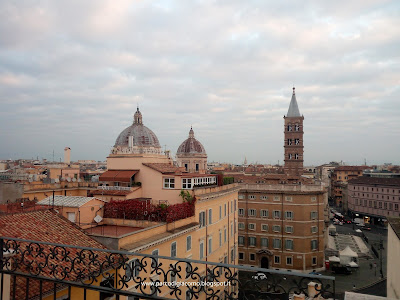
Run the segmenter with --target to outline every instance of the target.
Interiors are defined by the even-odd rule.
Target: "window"
[[[186,171],[188,171],[188,164],[186,162],[184,165]]]
[[[151,262],[151,267],[154,269],[156,269],[158,265],[158,258],[153,258]],[[157,249],[155,250],[153,250],[151,254],[157,256],[159,255],[159,250]]]
[[[225,202],[224,207],[224,215],[226,218],[227,212],[227,206]]]
[[[245,228],[245,226],[243,222],[239,222],[238,225],[239,230],[244,230]]]
[[[227,230],[225,226],[224,228],[224,240],[225,244],[227,240]]]
[[[190,251],[191,249],[192,244],[191,246],[192,243],[190,242],[192,241],[191,236],[187,236],[186,242],[187,250],[185,251]]]
[[[221,221],[222,217],[222,206],[219,206],[219,218]]]
[[[292,226],[286,226],[285,228],[285,232],[288,233],[293,233],[294,229],[294,227]]]
[[[288,155],[288,159],[292,159],[293,156],[290,152]]]
[[[261,238],[261,247],[268,247],[268,238]]]
[[[312,265],[317,265],[317,257],[313,256],[315,257],[312,257]]]
[[[172,243],[171,244],[171,255],[169,256],[173,257],[176,257],[177,253],[177,244],[178,243],[174,242]]]
[[[273,201],[280,201],[280,197],[278,196],[274,196]]]
[[[239,257],[238,255],[239,260],[244,260],[244,253],[243,252],[239,252]]]
[[[282,248],[281,247],[281,239],[275,239],[277,238],[273,239],[273,248],[278,249]]]
[[[255,254],[254,253],[250,253],[249,258],[250,261],[255,261]]]
[[[234,203],[234,211],[238,210],[237,209],[237,201],[235,198]]]
[[[292,220],[294,216],[294,213],[291,211],[286,211],[285,214],[285,219],[290,220]]]
[[[209,237],[208,242],[208,254],[211,254],[212,252],[212,237]]]
[[[261,209],[261,217],[266,218],[268,218],[268,210],[263,209],[262,211]]]
[[[311,250],[317,250],[317,240],[311,240]]]
[[[205,226],[205,212],[203,211],[204,212],[200,212],[199,215],[199,222],[200,228]]]
[[[268,231],[268,224],[262,224],[261,226],[261,230],[264,231]]]
[[[256,237],[250,237],[248,238],[249,242],[249,246],[256,246]]]
[[[254,209],[249,209],[248,211],[248,215],[252,217],[255,217],[256,215],[256,210]]]
[[[296,153],[294,156],[295,159],[299,159],[299,154]]]
[[[295,139],[295,145],[299,145],[300,144],[300,140],[299,139]]]
[[[244,240],[245,240],[244,236],[238,236],[238,244],[242,246],[244,245]]]
[[[314,203],[317,199],[317,197],[313,196],[311,198],[312,203],[313,201]]]
[[[192,179],[190,178],[183,178],[182,181],[182,188],[185,189],[191,189],[192,187]]]
[[[251,230],[255,230],[255,223],[249,223],[248,225],[248,229]]]
[[[173,178],[164,178],[164,188],[169,189],[174,189],[175,187],[175,179]]]
[[[231,201],[231,213],[233,213],[233,201]]]
[[[395,210],[398,210],[399,209],[399,205],[397,204],[395,204],[394,207]]]
[[[262,197],[261,195],[261,199],[264,200],[268,200],[268,196],[263,195]]]
[[[285,242],[285,246],[286,250],[293,250],[293,240],[291,240],[287,239]]]
[[[312,211],[311,214],[311,220],[316,220],[317,218],[317,212],[316,211]]]
[[[200,241],[199,250],[199,258],[200,260],[204,258],[204,242],[202,241]]]
[[[234,232],[233,226],[233,222],[231,222],[231,236],[233,236]]]
[[[317,233],[318,231],[318,230],[317,226],[312,226],[311,229],[311,233]]]
[[[280,264],[280,256],[274,256],[274,263],[276,264]]]
[[[279,210],[275,210],[274,213],[274,219],[280,219],[281,217],[281,212]]]
[[[209,215],[208,224],[212,224],[212,209],[209,209]]]
[[[292,139],[288,139],[287,141],[287,145],[292,145]]]
[[[239,208],[238,212],[239,216],[244,216],[244,209],[243,208]]]
[[[293,200],[292,196],[286,196],[285,199],[287,201],[292,201]]]
[[[196,172],[200,171],[199,170],[199,165],[197,162],[195,165]]]
[[[240,194],[238,197],[238,199],[242,200],[243,198],[244,200],[244,195]]]
[[[281,230],[281,226],[279,225],[273,225],[273,231],[276,232],[280,232]]]
[[[293,265],[293,258],[291,256],[287,256],[289,257],[286,257],[286,265]]]
[[[299,131],[300,128],[298,124],[296,124],[295,127],[295,131]]]
[[[292,125],[288,125],[287,129],[288,131],[292,131]]]
[[[249,195],[249,199],[255,199],[256,198],[255,195]]]

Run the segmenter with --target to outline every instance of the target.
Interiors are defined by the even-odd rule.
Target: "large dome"
[[[194,138],[194,132],[192,128],[191,128],[189,133],[189,137],[180,145],[177,151],[177,154],[206,154],[206,152],[203,146],[198,140]]]
[[[134,115],[134,120],[133,124],[125,129],[121,132],[116,140],[114,147],[148,147],[161,148],[159,141],[157,137],[152,130],[143,125],[142,120],[142,115],[138,108]]]

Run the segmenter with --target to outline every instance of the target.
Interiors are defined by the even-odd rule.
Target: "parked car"
[[[332,272],[334,272],[336,274],[344,274],[348,275],[352,273],[351,269],[349,267],[340,265],[338,266],[332,266]]]

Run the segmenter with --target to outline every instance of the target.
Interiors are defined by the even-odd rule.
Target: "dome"
[[[159,141],[157,137],[153,131],[143,125],[142,120],[142,115],[138,108],[134,115],[134,120],[133,124],[125,129],[121,132],[116,140],[114,148],[119,146],[122,147],[148,147],[161,148]],[[129,140],[132,136],[131,141]]]
[[[191,128],[189,132],[189,136],[179,147],[177,151],[177,154],[205,154],[206,156],[206,152],[203,146],[198,140],[194,138],[194,132],[192,128]]]

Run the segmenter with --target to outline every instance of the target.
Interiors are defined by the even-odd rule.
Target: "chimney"
[[[64,163],[68,165],[70,164],[70,157],[71,149],[69,147],[65,147],[64,152]]]

